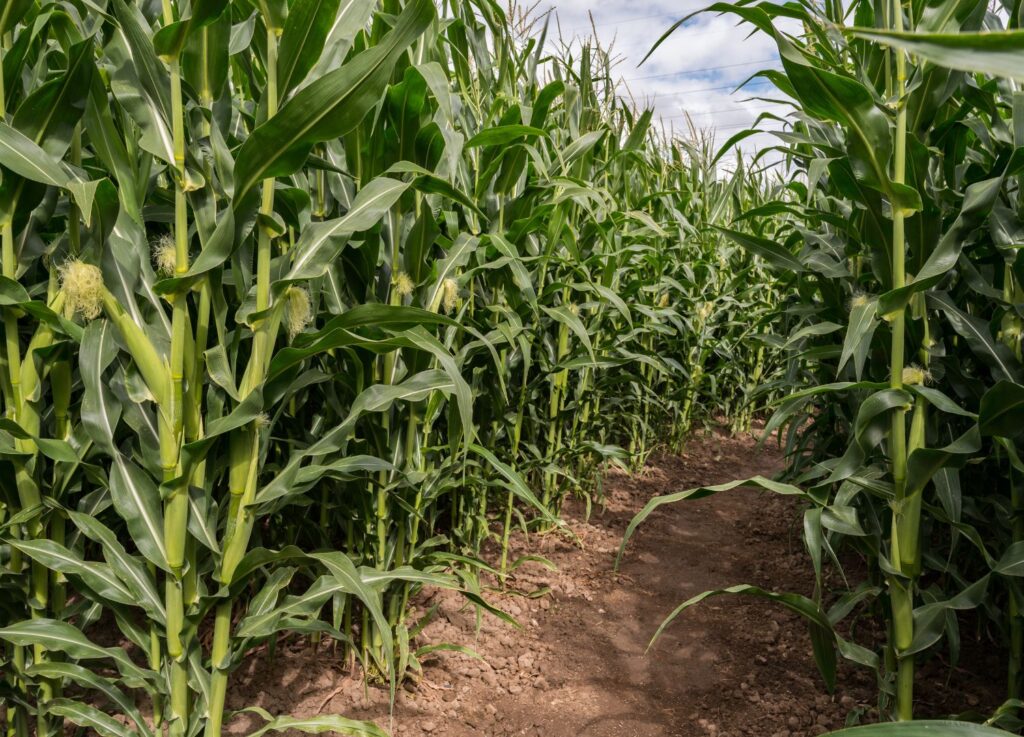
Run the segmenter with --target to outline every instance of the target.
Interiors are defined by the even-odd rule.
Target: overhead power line
[[[751,124],[745,123],[739,124],[734,124],[723,126],[707,126],[716,130],[730,130],[742,128],[749,128]],[[769,130],[764,132],[770,132]]]
[[[625,78],[621,81],[628,82],[673,77],[702,73],[720,70],[773,62],[778,62],[778,57],[732,64],[715,66],[698,69],[692,69],[675,72],[653,75],[639,77]]]
[[[788,105],[785,103],[776,103],[756,109],[751,109],[739,107],[731,108],[724,108],[715,110],[694,112],[685,112],[671,115],[659,116],[664,120],[672,120],[688,117],[696,117],[720,114],[725,114],[746,113],[754,115],[759,115],[772,109]]]
[[[738,27],[733,27],[714,30],[710,30],[685,24],[674,31],[671,38],[700,34],[704,36],[715,36],[727,34],[733,34],[743,31]],[[656,16],[635,18],[620,22],[610,22],[595,24],[592,28],[599,28],[619,25],[623,23],[647,20],[660,17],[678,19],[679,14],[669,14],[665,16]],[[591,25],[561,28],[560,29],[565,35],[574,35],[580,32],[591,30]]]
[[[620,25],[628,23],[633,23],[647,20],[664,19],[678,17],[677,13],[664,13],[652,15],[635,17],[613,21],[604,21],[599,23],[595,23],[593,27],[606,27],[614,25]]]
[[[663,13],[659,14],[633,17],[612,21],[604,21],[592,24],[585,24],[574,27],[568,27],[569,31],[588,29],[592,27],[598,28],[650,20],[660,19],[675,18],[680,17],[675,13]]]
[[[651,96],[655,98],[669,99],[697,93],[704,92],[728,89],[736,89],[740,87],[751,87],[770,83],[770,80],[764,79],[760,79],[751,81],[741,85],[736,83],[712,87],[686,90],[676,93],[669,93],[662,95],[656,93]]]

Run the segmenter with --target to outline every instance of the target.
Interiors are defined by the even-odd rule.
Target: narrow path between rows
[[[432,655],[419,682],[402,691],[391,723],[388,716],[386,688],[365,690],[325,648],[313,655],[299,643],[272,662],[239,672],[230,706],[238,708],[255,702],[274,713],[308,714],[333,712],[373,720],[403,736],[442,735],[449,737],[558,737],[751,736],[808,737],[842,725],[848,710],[869,704],[828,696],[815,670],[804,625],[793,615],[764,603],[733,597],[714,598],[683,614],[647,654],[644,649],[659,623],[678,603],[702,591],[738,583],[751,583],[780,590],[809,590],[810,569],[800,541],[800,514],[796,503],[747,489],[661,509],[640,529],[617,576],[611,568],[627,522],[650,496],[757,474],[774,475],[782,462],[776,450],[758,448],[752,440],[713,434],[693,441],[683,456],[655,458],[640,476],[611,472],[606,479],[607,508],[595,508],[585,521],[583,504],[570,503],[565,516],[583,544],[581,549],[557,534],[515,539],[516,555],[540,554],[559,566],[555,573],[532,562],[521,567],[515,585],[525,595],[491,598],[524,625],[519,632],[487,615],[478,630],[476,613],[454,594],[434,593],[422,601],[422,611],[439,604],[438,617],[423,631],[423,642],[466,644],[487,662],[448,652]],[[866,675],[853,674],[847,692],[871,697]],[[243,716],[231,730],[240,733],[249,724]]]

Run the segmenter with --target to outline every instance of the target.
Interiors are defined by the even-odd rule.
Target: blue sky
[[[756,97],[782,97],[770,84],[757,80],[740,92],[733,92],[733,88],[759,69],[778,66],[775,44],[762,33],[749,36],[750,25],[737,26],[735,16],[700,15],[678,29],[641,68],[637,65],[660,35],[677,19],[708,4],[711,0],[551,0],[539,4],[534,13],[541,13],[550,8],[564,38],[590,34],[592,13],[595,32],[606,45],[611,43],[621,62],[616,70],[623,81],[622,92],[629,90],[638,101],[652,105],[665,124],[679,131],[687,130],[686,113],[697,127],[715,128],[718,142],[722,143],[765,110],[783,115],[788,108]],[[771,136],[759,136],[744,143],[747,149],[770,145],[776,140]]]

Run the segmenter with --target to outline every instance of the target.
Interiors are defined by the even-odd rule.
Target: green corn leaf
[[[93,200],[99,181],[85,181],[66,170],[60,161],[46,152],[32,140],[7,124],[0,121],[0,164],[26,179],[67,190],[79,205],[84,213],[91,213]]]
[[[723,228],[716,228],[721,232],[751,252],[763,258],[773,267],[780,270],[796,273],[803,273],[806,269],[799,259],[782,246],[768,240],[743,233]]]
[[[277,477],[261,490],[256,497],[257,504],[287,495],[295,483],[302,464],[306,460],[339,452],[343,453],[354,434],[357,423],[364,414],[385,411],[397,402],[422,402],[435,392],[450,394],[459,389],[448,372],[434,369],[419,373],[398,384],[375,384],[364,390],[356,397],[343,422],[325,433],[307,449],[294,453],[288,463]],[[322,472],[329,471],[330,466],[322,467]]]
[[[283,621],[290,617],[315,617],[326,602],[337,593],[357,594],[348,584],[332,576],[322,576],[315,581],[305,593],[287,596],[278,607],[260,607],[258,599],[254,598],[250,612],[239,624],[235,634],[239,637],[266,638],[279,631]],[[277,593],[289,582],[276,575],[267,584],[261,594]]]
[[[158,58],[144,19],[134,5],[130,7],[122,0],[112,0],[113,9],[116,16],[119,46],[109,48],[116,54],[112,58],[115,70],[111,87],[115,96],[126,108],[143,131],[142,146],[168,164],[174,165],[174,153],[172,144],[170,86],[167,70]]]
[[[127,656],[122,649],[101,647],[88,640],[82,632],[70,624],[50,619],[39,618],[19,622],[0,629],[0,639],[19,645],[43,644],[48,650],[63,652],[79,660],[109,659],[113,661],[128,685],[135,687],[143,687],[155,681],[156,674],[136,666]]]
[[[13,126],[40,146],[48,154],[58,159],[64,156],[70,144],[75,125],[82,119],[95,70],[93,41],[89,39],[76,44],[69,50],[67,68],[64,74],[47,82],[33,91],[19,107],[12,121]]]
[[[977,426],[972,426],[968,431],[948,445],[940,448],[918,448],[909,455],[907,462],[907,485],[908,493],[916,493],[922,491],[935,474],[941,469],[948,467],[960,467],[967,463],[981,448],[981,438]]]
[[[327,463],[311,463],[301,467],[286,467],[279,476],[265,486],[257,495],[256,504],[267,505],[305,493],[317,485],[323,483],[328,479],[346,479],[353,480],[369,474],[389,473],[396,470],[392,464],[376,457],[364,455],[350,455]]]
[[[379,630],[383,641],[385,651],[392,660],[394,647],[390,626],[384,614],[381,594],[363,580],[360,573],[347,555],[339,552],[327,552],[325,553],[314,553],[310,557],[322,563],[336,582],[346,587],[347,591],[355,595],[366,608]]]
[[[954,612],[975,609],[984,602],[991,577],[987,575],[945,600],[929,602],[915,608],[914,613],[914,637],[910,648],[903,655],[923,652],[939,641],[945,629],[947,615]]]
[[[470,451],[482,458],[500,474],[509,485],[510,492],[535,509],[552,525],[560,525],[561,523],[533,493],[521,475],[514,468],[503,462],[489,450],[477,444],[470,444]]]
[[[326,40],[338,18],[340,0],[296,0],[291,6],[281,35],[278,59],[278,75],[279,95],[284,98],[297,86],[302,83],[306,76],[316,63],[324,49]],[[346,5],[352,4],[355,0],[345,0]]]
[[[431,325],[451,327],[457,329],[464,327],[458,321],[447,316],[416,307],[373,303],[358,305],[329,321],[319,333],[304,336],[296,340],[296,345],[301,347],[311,345],[319,341],[320,337],[332,331],[342,329],[350,330],[364,327],[387,326],[398,328],[408,328]]]
[[[541,305],[542,310],[550,317],[557,322],[567,325],[585,347],[592,360],[596,361],[592,342],[589,334],[580,317],[576,314],[566,305],[562,305],[552,308]]]
[[[408,184],[385,177],[377,177],[360,191],[346,215],[335,220],[311,224],[306,228],[295,246],[295,255],[290,269],[280,284],[286,284],[323,275],[331,264],[335,262],[342,248],[353,234],[374,227],[408,188]]]
[[[1003,380],[991,387],[981,399],[979,414],[979,429],[983,435],[1013,438],[1024,432],[1024,386],[1010,381]]]
[[[987,324],[975,316],[969,315],[960,310],[947,294],[939,292],[930,292],[927,297],[929,302],[944,313],[955,331],[963,337],[975,355],[990,364],[1000,379],[1020,383],[1023,374],[1021,367],[1005,345],[995,340]]]
[[[22,18],[27,11],[32,7],[34,0],[7,0],[0,11],[0,34],[5,34],[13,28]]]
[[[257,707],[250,707],[241,711],[257,713],[266,720],[266,724],[256,731],[249,733],[248,737],[260,737],[269,732],[282,732],[293,730],[309,734],[318,734],[329,732],[356,737],[387,737],[387,733],[372,723],[353,720],[337,715],[326,715],[304,718],[285,716],[274,717],[264,710]]]
[[[108,449],[113,450],[115,431],[120,419],[121,408],[120,403],[103,380],[103,374],[117,356],[117,346],[114,340],[114,329],[108,320],[96,320],[89,324],[82,337],[80,360],[80,367],[84,388],[84,394],[82,404],[82,418],[83,424],[93,441]]]
[[[139,550],[148,560],[159,568],[167,570],[167,551],[164,538],[164,519],[159,488],[150,475],[115,451],[109,479],[109,486],[114,506],[126,523],[132,538]]]
[[[163,602],[158,592],[154,581],[146,566],[138,557],[128,554],[114,532],[100,521],[92,516],[71,510],[64,510],[69,518],[86,537],[102,546],[104,558],[116,574],[132,593],[136,603],[143,607],[153,620],[161,623],[165,621],[166,613]]]
[[[1024,81],[1024,60],[1020,58],[1019,50],[1024,42],[1024,30],[946,33],[913,33],[861,28],[846,29],[848,34],[887,46],[901,49],[941,66],[971,72],[977,72]]]
[[[153,733],[131,699],[109,679],[100,676],[79,665],[73,663],[48,661],[31,665],[27,670],[29,676],[46,678],[73,683],[100,693],[132,719],[138,732],[144,735],[152,735]],[[82,722],[82,716],[72,709],[67,710],[64,715],[81,726],[90,726]],[[92,721],[96,722],[96,715],[92,714]],[[105,720],[98,720],[106,725]]]
[[[408,174],[412,175],[409,182],[410,186],[418,191],[428,194],[439,194],[467,208],[485,222],[489,219],[474,200],[465,192],[456,188],[453,184],[418,165],[407,161],[401,161],[388,168],[386,174]]]
[[[766,478],[761,475],[750,478],[713,486],[700,487],[655,497],[648,501],[629,523],[625,532],[616,557],[615,568],[619,567],[627,545],[639,525],[661,506],[691,499],[701,499],[723,492],[745,487],[759,488],[779,495],[807,497],[807,493],[795,486]]]
[[[201,104],[211,105],[224,94],[229,75],[229,45],[232,26],[229,13],[222,13],[218,18],[202,26],[195,32],[188,35],[181,53],[181,68],[184,78],[195,90]],[[212,126],[210,131],[217,157],[223,156],[223,149],[220,145],[220,129]],[[218,173],[225,182],[230,181],[221,168]]]
[[[339,68],[320,77],[292,97],[273,118],[256,128],[237,152],[233,173],[234,187],[232,207],[220,215],[216,229],[184,277],[164,280],[157,289],[164,293],[172,293],[191,285],[200,276],[219,266],[231,256],[236,244],[237,212],[243,222],[255,208],[254,188],[262,179],[291,175],[306,163],[314,144],[344,135],[357,125],[377,103],[400,56],[431,22],[435,13],[432,0],[417,0],[406,7],[392,31],[378,44],[361,53]]]
[[[287,176],[302,166],[314,143],[342,136],[360,122],[365,115],[376,103],[400,54],[424,31],[435,15],[433,1],[417,0],[408,5],[399,18],[393,30],[378,44],[363,52],[338,69],[316,80],[288,101],[274,117],[253,131],[237,153],[235,168],[235,200],[240,201],[262,178]]]
[[[485,129],[468,140],[465,144],[466,148],[497,146],[505,146],[520,139],[529,138],[548,135],[543,129],[519,124],[511,124]]]
[[[319,79],[329,72],[341,66],[352,47],[355,38],[364,28],[370,15],[376,6],[375,0],[342,0],[318,59],[312,71],[307,75],[306,80]]]
[[[913,397],[906,391],[901,389],[883,389],[876,392],[862,402],[858,408],[854,428],[854,441],[848,447],[846,452],[834,465],[827,481],[829,483],[837,483],[850,477],[861,469],[866,458],[882,442],[891,424],[890,420],[892,411],[899,408],[909,409]]]
[[[133,595],[115,573],[109,565],[93,562],[86,562],[71,550],[53,541],[42,540],[7,541],[11,546],[20,551],[28,557],[50,569],[69,575],[79,576],[85,584],[104,600],[123,605],[133,605],[135,600]]]
[[[860,380],[872,338],[880,322],[876,315],[876,303],[870,299],[856,305],[851,309],[849,324],[844,339],[843,349],[837,370],[838,374],[852,357],[854,359],[854,368],[856,377]]]
[[[1017,541],[1010,545],[993,567],[993,572],[1003,576],[1008,576],[1019,577],[1024,576],[1024,541]]]
[[[76,725],[92,730],[102,737],[137,737],[139,732],[124,725],[122,723],[89,704],[64,698],[58,698],[50,701],[47,705],[47,712],[64,718]]]
[[[458,236],[443,258],[435,265],[436,280],[428,292],[425,302],[431,310],[437,310],[441,304],[446,281],[450,279],[454,280],[461,268],[465,266],[479,245],[481,239],[463,233]]]
[[[837,673],[836,644],[837,637],[831,622],[826,615],[813,600],[798,594],[771,592],[751,585],[738,585],[727,588],[703,592],[677,606],[659,626],[652,638],[648,647],[654,643],[664,631],[678,616],[689,608],[711,597],[726,595],[745,595],[764,599],[780,604],[804,618],[810,626],[814,656],[820,672],[829,690],[835,690]]]
[[[939,283],[946,273],[956,265],[966,240],[987,217],[998,196],[1003,184],[1003,176],[972,184],[965,194],[963,206],[957,218],[932,252],[910,285],[884,294],[878,299],[878,310],[881,317],[905,308],[913,294],[927,290]]]
[[[225,0],[197,0],[191,4],[191,13],[188,17],[166,25],[154,34],[152,40],[155,53],[165,60],[176,60],[180,55],[187,42],[191,36],[213,22],[222,15],[230,3]]]

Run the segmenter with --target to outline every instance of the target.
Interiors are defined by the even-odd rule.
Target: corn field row
[[[707,593],[682,604],[668,621],[709,595],[750,594],[789,608],[807,619],[817,664],[828,687],[836,687],[841,658],[876,674],[882,714],[909,722],[928,699],[915,672],[922,661],[938,660],[951,670],[960,664],[963,638],[978,639],[1006,663],[1006,672],[989,676],[1005,684],[1006,702],[993,714],[979,714],[963,702],[963,718],[1020,731],[1024,677],[1024,467],[1021,440],[1024,429],[1024,289],[1024,91],[1024,37],[1020,4],[949,0],[826,3],[716,3],[707,10],[728,15],[775,42],[783,69],[762,72],[792,104],[788,116],[763,115],[782,127],[772,153],[802,175],[743,220],[771,220],[774,237],[728,229],[726,236],[769,264],[780,280],[783,308],[797,329],[789,343],[790,369],[774,390],[780,398],[766,431],[778,431],[788,459],[787,483],[760,478],[660,497],[636,517],[629,533],[657,506],[750,484],[805,500],[803,533],[815,576],[814,595],[785,594],[744,585]],[[863,734],[997,734],[975,726],[934,725],[926,732],[906,723]],[[881,636],[875,636],[866,622],[882,622]],[[754,131],[735,135],[731,146]]]
[[[680,448],[694,426],[724,419],[746,432],[759,408],[800,364],[783,355],[789,321],[768,266],[717,230],[784,195],[779,177],[741,166],[722,179],[708,141],[680,142],[652,129],[652,118],[616,98],[609,56],[593,43],[551,54],[544,38],[516,38],[502,9],[488,0],[73,0],[5,0],[0,7],[0,189],[3,418],[0,422],[0,716],[10,737],[65,734],[68,728],[109,737],[220,737],[232,672],[259,646],[285,636],[332,642],[368,680],[396,685],[420,668],[410,602],[424,585],[459,590],[471,604],[498,614],[490,589],[516,585],[511,531],[565,534],[558,511],[571,494],[600,503],[600,473],[609,463],[639,468],[655,447]],[[266,715],[264,729],[378,735],[380,728],[332,714],[304,720]],[[770,222],[741,227],[752,238],[779,238]]]

